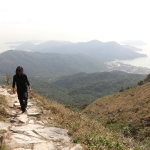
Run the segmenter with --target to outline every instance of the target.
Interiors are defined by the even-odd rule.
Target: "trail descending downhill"
[[[45,118],[41,119],[40,116],[43,112],[44,113],[51,110],[42,110],[42,106],[37,105],[38,102],[39,101],[33,98],[28,100],[28,105],[27,110],[26,112],[22,114],[17,96],[17,94],[11,94],[11,89],[4,88],[6,87],[4,86],[0,86],[0,95],[4,95],[7,101],[7,103],[9,107],[7,108],[8,118],[6,118],[6,121],[0,121],[0,130],[4,130],[6,131],[4,135],[0,136],[4,144],[4,142],[9,146],[11,150],[83,150],[82,145],[73,143],[71,137],[67,134],[68,130],[60,128],[58,128],[56,124],[50,116],[46,119]]]

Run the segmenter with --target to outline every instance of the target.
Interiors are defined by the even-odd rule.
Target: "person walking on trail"
[[[16,69],[16,73],[13,77],[12,88],[14,94],[16,93],[15,86],[16,84],[17,89],[17,93],[21,108],[23,114],[26,110],[28,101],[28,87],[30,92],[31,91],[31,87],[26,74],[24,74],[23,68],[20,66],[19,65]]]

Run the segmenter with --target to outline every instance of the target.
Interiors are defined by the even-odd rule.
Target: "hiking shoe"
[[[22,110],[22,113],[25,113],[26,112],[26,108],[25,110]]]

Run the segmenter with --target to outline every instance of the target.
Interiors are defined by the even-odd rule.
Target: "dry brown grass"
[[[0,146],[0,150],[11,150],[10,146],[9,148],[8,146],[5,142],[1,144],[3,145]]]
[[[1,95],[0,96],[0,120],[4,120],[7,116],[6,108],[8,107],[7,104],[7,102],[5,96]]]
[[[6,110],[7,109],[8,109],[7,101],[5,96],[1,95],[0,96],[0,121],[6,121],[8,116],[8,114]],[[1,146],[0,144],[0,150],[10,150],[10,149],[4,141]],[[0,134],[2,135],[7,132],[5,131],[7,130],[0,130]]]
[[[112,131],[116,133],[121,132],[125,136],[133,138],[138,142],[141,142],[147,145],[148,149],[150,149],[150,83],[147,83],[141,86],[137,86],[131,89],[118,93],[101,98],[97,100],[87,107],[83,112],[84,113],[97,120],[100,120],[105,126],[109,127]]]
[[[89,106],[83,111],[84,113],[93,114],[95,117],[100,118],[106,119],[110,117],[111,116],[115,116],[116,120],[120,122],[129,122],[138,123],[150,113],[150,83],[148,83],[141,86],[138,86],[134,88],[127,90],[123,92],[107,96],[99,99]]]
[[[132,147],[133,149],[134,150],[140,150],[144,149],[137,144],[131,139],[127,138],[126,138],[120,134],[116,135],[114,135],[100,123],[99,122],[92,119],[90,119],[85,115],[82,114],[78,111],[73,111],[53,101],[49,101],[34,92],[30,93],[30,98],[32,98],[38,102],[38,106],[42,108],[42,110],[51,110],[46,112],[49,112],[46,114],[41,115],[41,119],[44,118],[52,117],[54,122],[56,122],[58,127],[60,127],[65,128],[69,130],[68,134],[72,137],[74,142],[77,143],[82,143],[85,149],[90,150],[126,150]],[[136,148],[136,149],[133,148],[137,147]]]

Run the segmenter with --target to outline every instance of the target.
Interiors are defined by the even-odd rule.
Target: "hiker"
[[[26,74],[24,74],[23,69],[21,66],[18,66],[16,69],[16,73],[13,77],[13,81],[12,86],[14,95],[16,93],[15,88],[15,83],[17,88],[17,93],[21,108],[23,114],[25,111],[26,111],[28,99],[28,87],[30,92],[31,91],[31,87]]]

